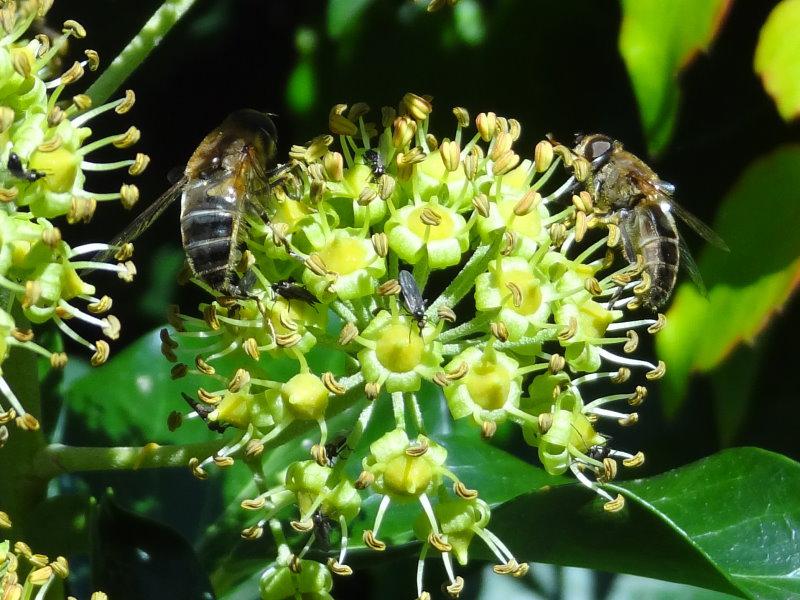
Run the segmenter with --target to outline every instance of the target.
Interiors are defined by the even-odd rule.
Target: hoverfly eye
[[[611,141],[605,138],[600,138],[590,143],[587,149],[585,158],[591,162],[592,162],[597,158],[605,155],[611,150],[612,146]]]

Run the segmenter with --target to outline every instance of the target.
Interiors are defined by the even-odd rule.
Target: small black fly
[[[208,416],[214,409],[214,407],[208,404],[197,401],[185,393],[181,392],[183,398],[206,424],[209,430],[221,433],[227,429],[228,425],[219,423],[215,421],[209,421]]]
[[[325,444],[324,447],[329,466],[332,466],[337,457],[341,456],[342,458],[346,458],[350,450],[351,450],[347,444],[347,437],[344,435],[340,435]]]
[[[309,291],[301,285],[290,280],[285,280],[274,283],[271,287],[274,293],[282,297],[288,301],[295,300],[299,300],[305,302],[310,305],[318,304],[319,300]]]
[[[313,528],[314,534],[321,547],[327,550],[330,546],[330,535],[335,523],[332,519],[317,509],[312,516]]]
[[[370,149],[364,152],[363,159],[365,164],[371,169],[373,178],[376,179],[386,173],[386,169],[382,157],[377,151]]]
[[[7,166],[8,170],[15,178],[29,182],[34,182],[46,176],[46,173],[34,169],[26,170],[22,164],[21,158],[15,152],[11,152],[8,157]]]
[[[427,307],[427,302],[423,297],[413,276],[409,271],[401,270],[398,274],[398,279],[401,289],[404,304],[406,309],[415,320],[421,333],[426,323],[425,311]]]

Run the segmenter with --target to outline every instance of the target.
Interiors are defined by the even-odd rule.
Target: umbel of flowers
[[[49,588],[58,580],[65,580],[69,575],[69,564],[62,555],[52,559],[42,553],[34,553],[30,546],[22,541],[13,542],[2,537],[2,530],[10,528],[12,524],[8,515],[0,510],[0,597],[4,600],[18,600],[30,598],[44,598]],[[98,591],[91,595],[91,600],[108,600],[107,594]],[[71,595],[68,600],[75,600]]]
[[[98,202],[119,200],[128,208],[139,198],[136,186],[124,183],[119,190],[105,194],[86,190],[86,172],[125,168],[131,176],[140,174],[150,161],[146,155],[111,163],[91,162],[89,154],[107,145],[126,149],[139,139],[139,131],[133,127],[122,133],[89,142],[93,132],[86,124],[94,117],[111,109],[122,115],[134,105],[134,92],[128,91],[125,97],[94,108],[88,95],[67,93],[87,70],[95,71],[100,61],[96,52],[87,49],[80,60],[68,65],[67,58],[72,54],[69,40],[85,38],[86,32],[77,21],[67,20],[57,35],[48,35],[43,19],[52,2],[30,0],[6,1],[0,9],[0,300],[0,447],[8,435],[7,422],[32,431],[40,426],[2,376],[12,348],[23,348],[48,358],[53,367],[63,367],[68,357],[62,352],[54,353],[36,343],[32,327],[51,321],[67,336],[91,350],[91,364],[103,364],[109,355],[109,344],[102,338],[117,339],[121,323],[109,312],[113,301],[82,278],[89,269],[111,270],[128,282],[136,272],[128,248],[112,249],[105,243],[92,243],[72,248],[62,237],[63,222],[70,224],[90,221]],[[111,265],[91,260],[99,252],[117,252],[118,264]]]
[[[380,533],[395,504],[416,504],[419,516],[414,530],[422,545],[417,573],[418,596],[426,599],[425,557],[439,555],[447,575],[446,592],[457,598],[464,585],[453,563],[467,563],[471,542],[478,538],[497,558],[496,572],[520,577],[528,569],[491,530],[491,507],[450,469],[447,445],[428,435],[418,392],[436,386],[452,417],[473,423],[476,437],[491,438],[499,426],[517,424],[549,474],[570,473],[603,498],[606,511],[619,511],[625,503],[598,485],[613,479],[619,466],[638,467],[645,457],[608,447],[605,425],[634,425],[638,415],[621,407],[639,405],[647,395],[641,380],[661,378],[666,367],[635,357],[640,332],[656,333],[665,323],[662,315],[627,316],[639,308],[648,283],[639,264],[632,266],[618,257],[619,231],[613,216],[599,212],[590,194],[591,164],[563,145],[543,140],[527,153],[517,146],[521,124],[487,111],[472,119],[463,107],[452,110],[450,134],[436,135],[431,130],[432,99],[408,93],[396,107],[384,107],[373,118],[366,104],[336,105],[329,114],[329,133],[290,149],[288,164],[261,199],[266,216],[247,215],[244,253],[236,271],[256,281],[244,298],[214,292],[197,316],[172,313],[173,332],[162,331],[163,354],[175,363],[172,375],[200,374],[207,382],[189,398],[191,418],[203,418],[213,431],[226,431],[224,445],[215,455],[191,459],[192,472],[204,478],[211,463],[224,468],[240,458],[254,470],[261,493],[241,504],[257,516],[241,535],[250,540],[268,533],[274,537],[279,554],[262,575],[262,598],[329,597],[332,575],[348,575],[347,554],[355,545],[381,552],[393,541]],[[318,430],[308,460],[292,463],[275,481],[263,476],[260,462],[292,433]],[[385,403],[392,408],[394,424],[381,435],[363,438],[377,405]],[[315,372],[308,357],[313,348],[341,358],[339,371]],[[357,413],[344,436],[328,435],[328,419],[352,407]],[[278,378],[258,360],[265,354],[294,362],[293,376]],[[325,566],[307,557],[315,546],[325,549],[332,533],[339,546]],[[352,535],[354,522],[369,498],[378,506],[373,521]],[[194,364],[177,363],[176,347],[195,350]],[[598,396],[597,383],[619,385],[619,393]]]

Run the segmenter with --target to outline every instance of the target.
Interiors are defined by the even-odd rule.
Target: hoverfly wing
[[[661,201],[666,201],[669,206],[669,210],[677,217],[687,225],[701,237],[712,245],[724,251],[730,251],[729,247],[722,238],[707,225],[687,210],[673,200],[670,193],[666,193],[662,185],[656,185],[657,189],[662,193],[659,194]],[[674,192],[675,187],[670,184],[665,185]],[[659,182],[659,184],[664,184],[667,182]]]
[[[689,276],[701,295],[706,298],[708,297],[708,291],[706,286],[700,273],[699,268],[692,255],[682,235],[678,234],[680,253],[680,268],[686,271]]]
[[[188,178],[184,176],[177,181],[165,192],[141,213],[119,234],[110,242],[111,248],[94,256],[93,260],[97,262],[108,262],[118,250],[114,248],[133,241],[146,231],[159,216],[180,196],[183,189],[188,182]]]

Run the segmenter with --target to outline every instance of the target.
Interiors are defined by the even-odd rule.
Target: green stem
[[[446,306],[453,308],[469,291],[474,285],[478,275],[485,271],[488,264],[497,254],[503,238],[503,232],[496,232],[492,244],[484,244],[478,247],[462,269],[445,290],[432,304],[425,313],[429,315],[435,315],[439,307]]]
[[[89,88],[87,92],[95,105],[101,104],[107,100],[141,64],[169,31],[194,4],[196,0],[166,0],[153,14],[138,33]]]
[[[47,481],[58,475],[68,473],[113,470],[136,470],[143,469],[186,466],[192,457],[211,456],[225,444],[224,439],[217,439],[192,444],[164,446],[150,445],[139,447],[75,447],[58,444],[51,444],[41,449],[34,458],[32,466],[32,475],[41,481]]]

